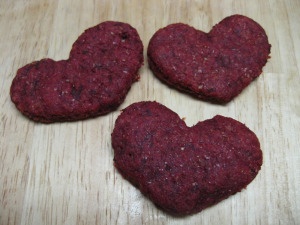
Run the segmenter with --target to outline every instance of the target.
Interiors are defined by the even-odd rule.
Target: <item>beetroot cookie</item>
[[[147,196],[160,208],[171,214],[179,216],[196,213],[242,190],[257,176],[262,164],[262,152],[256,135],[243,124],[233,119],[220,116],[198,123],[191,127],[187,127],[184,121],[175,113],[161,104],[154,102],[138,102],[126,108],[117,119],[112,135],[112,144],[114,151],[114,165],[122,175],[138,188],[143,194]]]
[[[269,57],[271,45],[269,44],[267,36],[263,28],[257,23],[251,19],[240,15],[233,15],[222,20],[219,24],[215,25],[209,33],[202,32],[185,24],[179,23],[170,25],[157,31],[151,39],[149,43],[147,55],[150,68],[156,76],[171,86],[177,89],[188,93],[200,99],[220,103],[226,103],[232,100],[236,96],[257,77],[262,73],[262,69]]]
[[[133,82],[139,80],[138,71],[143,63],[143,45],[136,30],[128,24],[119,22],[108,21],[86,30],[76,41],[73,45],[68,60],[55,61],[51,59],[44,59],[26,65],[18,70],[13,82],[10,90],[11,98],[18,110],[31,119],[35,121],[47,123],[62,121],[71,121],[84,119],[108,113],[116,109],[124,100]]]

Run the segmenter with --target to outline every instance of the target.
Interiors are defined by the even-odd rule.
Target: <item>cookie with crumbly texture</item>
[[[20,112],[34,121],[46,123],[81,120],[105,114],[117,109],[117,108],[124,100],[132,84],[139,79],[138,71],[143,63],[143,44],[136,30],[128,24],[120,22],[107,21],[88,29],[82,34],[78,38],[73,45],[68,60],[55,61],[51,59],[43,59],[26,65],[18,70],[16,75],[12,83],[10,91],[11,98]]]
[[[156,102],[139,102],[131,105],[124,109],[117,119],[112,134],[112,146],[114,150],[114,164],[120,173],[161,209],[175,216],[182,216],[196,213],[219,202],[240,191],[248,185],[257,176],[262,164],[262,153],[259,142],[255,134],[243,124],[233,119],[218,115],[211,119],[200,122],[189,128],[185,123],[175,112]]]
[[[227,103],[242,92],[250,83],[262,73],[262,69],[268,60],[271,46],[268,41],[268,38],[263,28],[255,21],[247,17],[240,15],[234,15],[226,18],[212,28],[209,34],[196,29],[186,24],[180,23],[172,24],[157,31],[150,40],[147,53],[149,65],[154,74],[164,82],[174,88],[187,93],[199,99],[219,103]]]

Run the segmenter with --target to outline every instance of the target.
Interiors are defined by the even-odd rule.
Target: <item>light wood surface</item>
[[[300,138],[299,134],[300,122],[300,0],[250,0],[198,1],[168,0],[128,0],[124,1],[100,0],[52,0],[0,0],[0,109],[0,225],[24,224],[28,225],[61,224],[80,225],[103,224],[185,224],[300,224]],[[121,21],[129,23],[138,30],[146,50],[149,40],[156,30],[173,22],[183,22],[208,32],[211,27],[225,17],[236,13],[248,16],[260,23],[265,29],[272,45],[271,58],[263,70],[263,74],[235,99],[225,106],[214,105],[195,99],[169,88],[152,75],[147,63],[140,70],[141,80],[133,85],[125,101],[118,110],[102,117],[84,121],[46,125],[32,122],[20,114],[10,100],[9,91],[12,80],[18,68],[32,61],[47,57],[55,59],[66,59],[72,44],[85,29],[107,20]],[[159,210],[135,188],[120,176],[113,166],[113,154],[110,135],[120,110],[132,103],[145,100],[156,100],[178,113],[189,126],[218,114],[231,117],[244,123],[258,135],[264,155],[263,167],[255,180],[243,191],[216,205],[197,214],[183,218],[174,218]]]

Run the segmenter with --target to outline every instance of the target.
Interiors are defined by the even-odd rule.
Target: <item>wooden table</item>
[[[0,85],[1,89],[0,102],[0,225],[15,224],[37,225],[52,224],[85,224],[219,224],[300,224],[300,99],[300,0],[241,1],[226,0],[222,1],[144,0],[113,1],[45,0],[0,0]],[[135,188],[120,176],[113,166],[113,153],[110,136],[119,110],[98,118],[70,123],[59,123],[48,125],[35,123],[22,116],[10,100],[9,91],[12,80],[18,68],[32,61],[47,57],[58,60],[67,58],[72,44],[85,29],[107,20],[127,22],[138,30],[146,50],[149,40],[156,30],[174,22],[183,22],[208,32],[211,27],[225,17],[236,13],[248,16],[260,23],[265,29],[272,45],[271,58],[263,70],[263,74],[236,98],[225,106],[214,105],[195,99],[171,89],[159,81],[148,68],[147,62],[140,70],[141,80],[133,85],[121,109],[135,102],[146,100],[156,100],[178,113],[189,126],[218,114],[231,117],[244,123],[258,135],[264,155],[264,164],[256,179],[244,190],[222,202],[197,214],[184,218],[174,218],[159,210]]]

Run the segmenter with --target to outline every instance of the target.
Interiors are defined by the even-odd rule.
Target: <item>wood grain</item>
[[[299,87],[300,63],[300,4],[299,0],[245,1],[223,0],[225,1],[139,0],[118,1],[106,0],[99,1],[59,0],[50,1],[42,0],[12,1],[0,0],[0,108],[0,225],[78,224],[82,225],[99,224],[238,224],[300,224],[300,155],[299,151],[300,141],[300,91]],[[72,44],[85,29],[107,20],[127,22],[137,29],[143,41],[146,50],[150,38],[156,30],[173,22],[183,22],[208,32],[211,27],[225,17],[236,13],[248,16],[260,23],[265,29],[272,45],[271,58],[265,67],[262,75],[239,96],[226,106],[214,105],[197,100],[171,89],[156,79],[148,68],[147,62],[140,71],[141,80],[133,85],[121,109],[135,102],[145,100],[156,100],[177,112],[190,125],[218,114],[234,118],[244,123],[258,135],[264,155],[264,164],[258,176],[246,189],[215,206],[195,215],[183,218],[174,218],[159,210],[136,189],[120,176],[113,166],[113,152],[110,141],[110,135],[119,111],[94,119],[70,123],[61,123],[46,125],[35,123],[22,116],[10,100],[9,89],[13,78],[18,68],[32,61],[47,57],[58,59],[66,59]]]

